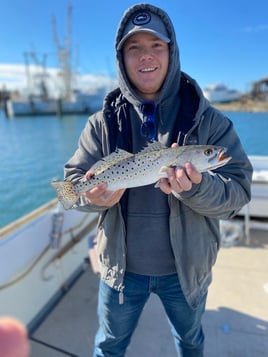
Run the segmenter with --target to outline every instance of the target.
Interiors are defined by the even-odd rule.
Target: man
[[[113,192],[108,191],[106,184],[101,184],[87,192],[77,205],[79,210],[100,211],[97,240],[97,249],[101,278],[99,290],[99,328],[95,340],[94,356],[124,356],[143,308],[152,291],[160,297],[172,327],[179,356],[203,356],[204,341],[201,320],[205,307],[208,286],[211,281],[211,269],[216,260],[219,243],[219,229],[218,220],[232,217],[244,205],[250,200],[250,188],[252,168],[229,119],[210,106],[196,82],[180,70],[179,53],[174,29],[171,20],[165,12],[151,4],[138,4],[128,9],[122,17],[116,36],[116,49],[119,83],[119,88],[108,94],[101,111],[91,116],[81,135],[78,149],[65,166],[65,179],[74,181],[90,177],[89,168],[98,160],[112,152],[118,147],[134,153],[138,152],[151,141],[156,140],[167,146],[175,145],[206,144],[225,146],[232,157],[230,162],[216,171],[216,175],[200,174],[190,162],[181,167],[168,169],[168,179],[160,179],[159,190],[152,185]]]

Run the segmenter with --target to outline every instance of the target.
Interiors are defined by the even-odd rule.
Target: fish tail
[[[67,182],[69,181],[64,182],[52,181],[51,186],[56,190],[58,199],[66,210],[72,208],[79,198],[79,194],[77,194],[74,190],[74,186],[72,182]]]

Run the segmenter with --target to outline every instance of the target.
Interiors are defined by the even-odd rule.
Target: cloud
[[[245,27],[243,30],[243,32],[252,33],[257,33],[261,32],[268,31],[268,23],[267,25],[265,24],[260,24],[262,25],[251,26]]]
[[[25,68],[21,65],[0,64],[0,83],[1,87],[5,87],[7,89],[16,89],[20,88],[26,84],[26,79]]]
[[[29,94],[30,91],[38,94],[38,87],[40,87],[40,78],[44,78],[49,92],[52,97],[58,97],[63,88],[62,76],[58,68],[47,68],[44,77],[44,69],[40,66],[30,64],[27,68],[23,65],[7,64],[0,64],[0,90],[3,89],[14,91],[15,90]],[[106,76],[97,74],[86,74],[82,75],[78,74],[73,77],[73,87],[85,91],[93,91],[104,87],[108,89],[114,88],[117,84],[117,81]]]

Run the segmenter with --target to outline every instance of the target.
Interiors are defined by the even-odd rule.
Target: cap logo
[[[135,16],[132,21],[134,25],[139,25],[137,26],[143,25],[149,23],[151,19],[151,15],[150,14],[146,12],[141,12],[143,13],[139,13],[136,15]]]

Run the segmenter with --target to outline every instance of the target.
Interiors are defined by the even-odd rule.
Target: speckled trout
[[[183,166],[187,162],[191,162],[199,172],[211,171],[226,164],[232,158],[225,154],[226,148],[218,146],[202,145],[193,145],[168,148],[157,141],[149,144],[146,148],[135,154],[119,149],[95,163],[90,169],[91,176],[88,180],[84,179],[77,182],[65,181],[64,182],[52,181],[51,186],[56,189],[58,198],[65,209],[70,209],[75,205],[80,196],[97,185],[102,183],[106,183],[109,190],[115,190],[143,186],[155,183],[161,178],[167,177],[167,167],[174,167]]]

